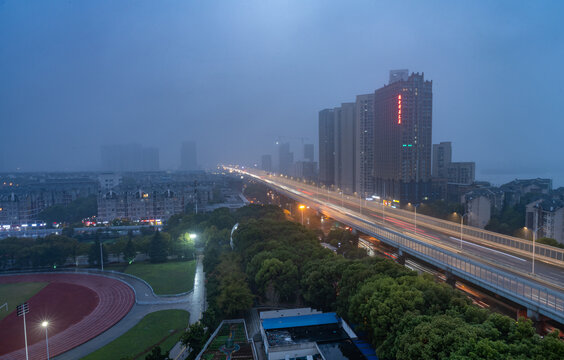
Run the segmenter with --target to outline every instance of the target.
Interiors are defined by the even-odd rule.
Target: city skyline
[[[274,152],[277,137],[307,137],[309,143],[317,144],[317,111],[354,99],[354,94],[367,94],[387,83],[387,71],[404,67],[433,79],[433,143],[451,141],[456,149],[454,161],[476,161],[476,179],[500,184],[516,178],[553,178],[555,187],[564,186],[564,163],[559,161],[562,112],[557,103],[563,94],[564,71],[557,67],[564,54],[563,27],[558,15],[564,10],[562,4],[551,2],[524,3],[479,1],[468,4],[404,2],[388,5],[360,1],[354,4],[316,2],[191,4],[138,2],[134,4],[106,2],[55,3],[5,1],[0,4],[0,67],[3,80],[0,85],[0,117],[3,131],[0,137],[0,171],[51,171],[98,170],[99,147],[106,144],[133,143],[160,148],[160,169],[178,169],[178,145],[187,138],[198,139],[202,167],[210,168],[219,163],[258,163],[262,154]],[[399,24],[391,13],[403,13]],[[350,56],[361,48],[363,56]],[[290,150],[298,151],[298,139]]]

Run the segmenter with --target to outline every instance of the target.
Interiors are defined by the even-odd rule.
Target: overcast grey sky
[[[564,2],[558,1],[212,1],[90,1],[0,0],[0,170],[96,170],[99,166],[99,145],[134,142],[160,147],[162,168],[178,167],[180,145],[183,140],[197,140],[200,162],[209,168],[219,162],[256,162],[262,153],[273,153],[276,137],[306,137],[317,146],[317,111],[353,100],[356,95],[373,91],[387,82],[389,69],[407,68],[434,81],[433,142],[452,141],[454,161],[476,161],[478,178],[500,182],[517,177],[553,177],[556,186],[564,186],[564,154],[562,147],[564,132]]]

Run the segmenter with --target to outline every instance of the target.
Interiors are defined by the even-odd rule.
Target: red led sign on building
[[[402,97],[400,93],[397,98],[398,110],[398,117],[397,115],[398,120],[398,124],[401,124],[402,120]]]

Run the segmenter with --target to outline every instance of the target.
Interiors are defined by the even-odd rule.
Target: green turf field
[[[124,272],[141,278],[149,283],[152,287],[155,293],[159,295],[168,295],[186,292],[192,290],[194,281],[196,261],[185,261],[183,262],[170,262],[158,264],[144,263],[134,263],[126,267]]]
[[[144,359],[145,355],[150,351],[152,347],[158,344],[164,352],[171,349],[181,336],[184,330],[188,325],[190,315],[187,311],[179,310],[163,310],[146,315],[140,322],[127,332],[112,342],[91,354],[83,358],[85,360],[133,358],[135,356],[140,359]]]
[[[10,313],[15,310],[16,306],[28,300],[42,289],[49,283],[45,282],[23,282],[25,283],[4,284],[0,284],[0,306],[7,302],[8,304],[8,311],[6,311],[4,306],[0,311],[0,321]]]

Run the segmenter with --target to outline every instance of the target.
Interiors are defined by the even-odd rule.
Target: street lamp
[[[45,328],[46,345],[47,359],[48,360],[50,359],[49,351],[48,336],[48,327],[49,323],[47,321],[43,321],[41,325]]]
[[[412,204],[410,203],[408,204],[414,207],[414,233],[417,234],[417,207],[421,204]]]
[[[466,213],[460,216],[461,221],[460,230],[460,249],[462,249],[463,245],[463,222],[464,216],[468,215],[468,213]]]
[[[304,213],[305,205],[300,205],[299,208],[301,211],[301,223],[303,226],[303,217]]]
[[[533,239],[532,256],[532,273],[534,276],[535,272],[535,246],[537,234],[538,230],[542,229],[544,227],[542,226],[532,230],[533,236],[532,241]],[[527,227],[524,228],[527,229]]]

